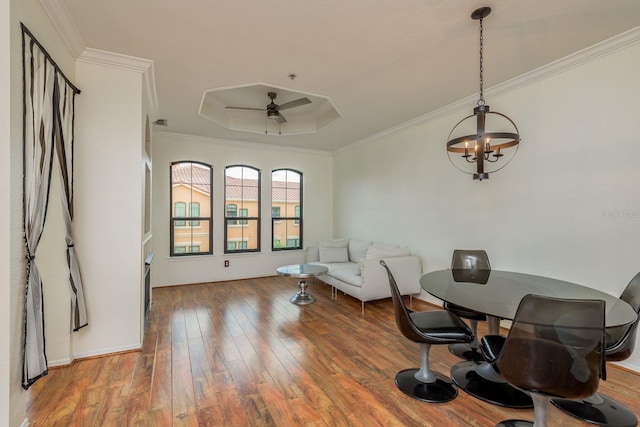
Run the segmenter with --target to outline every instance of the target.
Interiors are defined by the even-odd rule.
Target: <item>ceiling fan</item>
[[[279,105],[274,102],[277,97],[276,92],[268,92],[267,95],[271,102],[264,108],[239,107],[231,106],[226,106],[225,109],[236,109],[260,111],[266,111],[269,119],[277,120],[280,124],[288,122],[280,112],[280,110],[284,110],[304,105],[311,103],[311,100],[305,97]]]

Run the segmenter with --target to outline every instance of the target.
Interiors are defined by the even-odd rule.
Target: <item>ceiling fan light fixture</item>
[[[471,18],[480,21],[480,82],[479,99],[472,115],[466,117],[458,122],[450,132],[446,146],[449,159],[453,165],[464,173],[473,174],[473,180],[489,179],[489,174],[498,171],[508,164],[515,155],[521,140],[517,126],[508,116],[490,110],[489,106],[485,104],[483,89],[483,19],[490,14],[492,8],[482,7],[472,13]],[[501,159],[500,163],[496,164]]]
[[[280,116],[280,114],[278,110],[268,110],[267,112],[267,116],[270,120],[271,119],[277,120]]]

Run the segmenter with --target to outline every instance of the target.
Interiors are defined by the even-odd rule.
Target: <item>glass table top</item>
[[[328,272],[328,268],[324,266],[312,264],[294,264],[280,267],[276,269],[276,270],[279,275],[286,276],[300,277],[300,278],[316,276],[321,275]]]
[[[546,277],[520,273],[496,270],[452,270],[448,269],[431,272],[423,275],[420,280],[422,288],[432,295],[442,300],[492,316],[504,319],[513,319],[520,301],[527,293],[560,298],[587,299],[595,299],[604,300],[606,304],[606,326],[611,327],[629,324],[635,321],[637,314],[630,305],[617,297],[595,289],[569,282]]]

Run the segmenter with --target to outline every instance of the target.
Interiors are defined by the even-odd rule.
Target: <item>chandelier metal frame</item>
[[[517,126],[508,116],[498,112],[490,111],[490,107],[485,104],[483,87],[484,81],[483,47],[484,49],[483,20],[492,12],[490,7],[482,7],[472,13],[471,18],[480,21],[480,58],[479,67],[480,83],[479,98],[472,114],[459,121],[453,128],[449,134],[447,144],[447,152],[449,159],[454,166],[463,172],[473,175],[473,180],[489,179],[489,174],[500,170],[506,166],[513,158],[521,140]],[[492,115],[502,118],[512,125],[514,130],[486,131],[487,118]],[[452,138],[458,128],[465,122],[474,117],[476,118],[476,133]],[[503,151],[515,147],[515,151],[512,156],[499,167],[491,171],[484,170],[487,164],[498,162],[504,155]],[[452,153],[459,154],[470,164],[475,164],[475,172],[469,172],[456,164],[451,157]]]

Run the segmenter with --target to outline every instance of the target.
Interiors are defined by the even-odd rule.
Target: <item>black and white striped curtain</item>
[[[73,213],[72,178],[74,95],[80,92],[65,77],[43,47],[23,25],[22,29],[24,86],[24,228],[27,263],[27,279],[25,296],[22,387],[26,389],[38,379],[47,374],[48,369],[45,348],[42,280],[36,262],[35,255],[45,224],[55,147],[60,164],[64,218],[66,227],[67,255],[70,271],[70,283],[72,291],[72,325],[74,332],[87,324],[86,313],[80,273],[73,248],[72,223]]]

